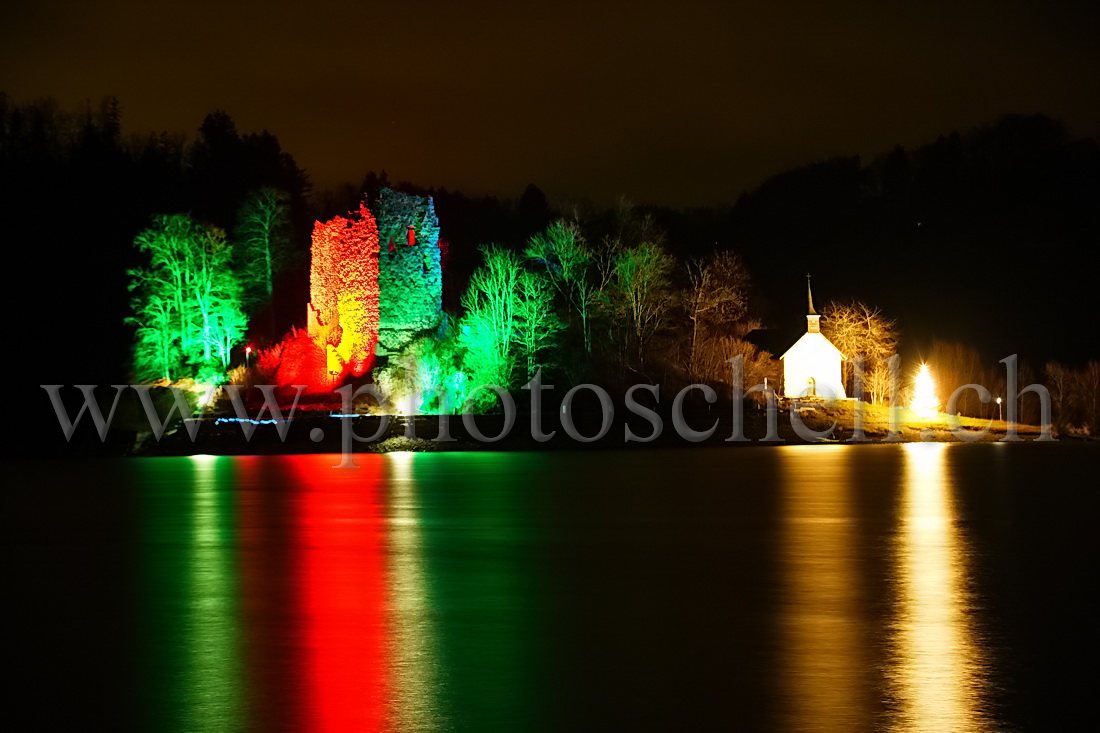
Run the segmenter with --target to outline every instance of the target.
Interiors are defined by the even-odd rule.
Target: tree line
[[[800,311],[802,273],[825,254],[836,294],[854,313],[881,308],[915,334],[952,344],[985,307],[1019,326],[1038,308],[1060,314],[1025,328],[968,328],[968,345],[987,359],[1012,338],[1042,363],[1053,355],[1061,361],[1031,372],[1054,384],[1074,422],[1089,410],[1087,357],[1095,354],[1079,326],[1092,292],[1079,281],[1085,268],[1025,268],[995,254],[994,244],[1035,249],[1033,241],[1071,263],[1096,239],[1096,218],[1089,213],[1100,191],[1100,153],[1094,141],[1074,138],[1062,124],[1041,116],[1012,117],[911,150],[900,148],[867,163],[842,157],[779,174],[726,208],[675,211],[659,207],[550,201],[533,185],[512,201],[390,181],[383,171],[337,191],[313,192],[306,174],[268,131],[241,133],[225,112],[207,114],[191,139],[179,133],[131,134],[122,129],[122,104],[110,98],[66,111],[50,99],[18,104],[0,93],[0,229],[14,272],[43,279],[50,295],[14,304],[42,323],[67,324],[60,348],[40,368],[46,381],[65,382],[78,365],[88,381],[118,382],[132,366],[131,344],[145,355],[173,352],[151,374],[173,359],[193,373],[240,362],[241,353],[228,347],[244,313],[249,338],[270,343],[299,321],[308,284],[308,235],[313,222],[388,187],[433,197],[449,245],[443,295],[454,325],[486,304],[485,284],[503,275],[515,292],[514,329],[493,348],[517,370],[541,367],[572,376],[587,373],[608,383],[644,379],[722,379],[731,353],[747,356],[751,375],[775,374],[775,366],[745,337],[757,324],[775,325]],[[195,308],[153,294],[160,280],[181,266],[199,268],[188,286],[203,299]],[[171,347],[145,340],[157,317],[198,331]],[[174,227],[204,242],[194,263],[163,242]],[[278,224],[243,212],[263,194],[277,199]],[[493,332],[492,319],[454,333],[454,344]],[[966,302],[967,287],[1004,296],[991,305]],[[912,301],[913,283],[953,296]],[[541,337],[521,325],[543,319],[552,336]],[[133,307],[135,297],[161,301],[155,308]],[[841,313],[824,321],[835,340]],[[240,312],[230,315],[217,308],[236,299]],[[495,258],[494,275],[474,277]],[[256,243],[279,240],[266,254]],[[871,377],[868,398],[882,393]],[[1021,272],[1035,280],[1024,291]],[[975,414],[988,407],[964,405]]]

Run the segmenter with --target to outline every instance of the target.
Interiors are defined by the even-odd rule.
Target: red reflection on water
[[[293,573],[296,561],[294,502],[297,497],[286,490],[284,457],[240,456],[233,459],[237,500],[239,588],[248,697],[249,729],[266,730],[280,728],[305,729],[297,693],[302,687],[294,665],[287,663],[287,630],[296,628],[295,609],[297,594]]]
[[[380,456],[357,456],[358,470],[334,469],[332,455],[306,455],[287,457],[297,483],[296,542],[299,554],[298,591],[305,649],[304,690],[308,730],[325,732],[378,731],[387,728],[386,620],[385,525],[382,511],[384,458]]]

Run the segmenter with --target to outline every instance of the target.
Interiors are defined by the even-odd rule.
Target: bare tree
[[[515,254],[495,245],[481,247],[484,260],[483,265],[473,273],[468,289],[462,296],[461,303],[466,312],[463,322],[466,339],[472,352],[484,360],[490,371],[501,379],[502,386],[506,386],[511,372],[517,283],[521,272],[520,261]]]
[[[645,351],[652,338],[664,325],[672,306],[671,275],[675,267],[675,260],[658,244],[646,242],[636,246],[620,250],[611,257],[609,277],[603,291],[605,307],[610,317],[625,319],[629,333],[636,349],[639,366],[645,365]]]
[[[593,278],[593,254],[586,244],[578,226],[573,222],[557,221],[544,232],[531,237],[525,256],[545,266],[548,277],[555,288],[570,305],[580,322],[585,352],[591,352],[591,331],[590,324],[594,287]]]
[[[244,261],[242,281],[248,298],[253,306],[262,301],[270,304],[273,296],[273,285],[275,277],[289,259],[289,198],[286,193],[266,186],[258,190],[247,199],[239,212],[235,238],[240,251],[239,255]],[[272,309],[271,323],[272,335],[275,331],[274,313]]]
[[[859,301],[846,302],[831,302],[823,308],[822,333],[849,359],[844,364],[844,379],[850,382],[852,369],[851,360],[857,356],[862,356],[865,372],[873,373],[877,365],[887,359],[896,351],[897,333],[895,321],[884,316],[879,309]],[[883,394],[875,394],[875,399],[881,401]]]
[[[872,404],[883,404],[891,391],[891,372],[889,364],[889,357],[878,362],[865,371],[865,389],[870,393]]]
[[[937,388],[937,396],[941,403],[945,405],[952,392],[962,385],[977,384],[984,386],[995,396],[1003,393],[1003,374],[983,364],[980,355],[972,346],[953,342],[935,341],[927,357]],[[968,390],[960,394],[955,406],[960,414],[976,417],[992,416],[997,413],[995,407],[981,402],[976,392]]]
[[[661,245],[665,244],[665,233],[657,223],[652,213],[644,212],[625,196],[621,196],[617,201],[614,211],[614,221],[615,229],[612,238],[616,244],[616,248],[631,248],[646,243]]]
[[[526,362],[527,378],[531,377],[540,365],[539,354],[555,343],[558,333],[564,327],[554,311],[551,286],[543,276],[527,271],[521,271],[516,280],[516,300],[513,310],[515,321],[515,331],[514,340]]]
[[[1084,421],[1086,425],[1090,426],[1092,433],[1096,434],[1098,418],[1100,420],[1100,361],[1092,360],[1082,369],[1078,373],[1078,391],[1084,415]]]
[[[1076,375],[1073,370],[1068,368],[1057,362],[1052,361],[1045,364],[1046,383],[1052,398],[1054,413],[1054,418],[1057,424],[1062,425],[1068,424],[1071,419],[1071,412],[1075,398]]]
[[[745,389],[764,384],[767,379],[770,388],[779,390],[782,376],[781,363],[769,353],[761,350],[751,343],[732,336],[718,336],[699,340],[695,377],[709,382],[728,385],[732,389]],[[739,385],[731,384],[732,368],[729,360],[738,356],[742,357],[743,384]],[[763,396],[758,393],[754,393],[754,400]]]
[[[697,350],[701,327],[705,324],[721,329],[730,326],[744,317],[747,311],[749,280],[748,272],[738,256],[728,251],[719,251],[706,260],[692,260],[687,267],[691,288],[687,298],[687,312],[692,324],[691,352],[689,362],[689,372],[695,373]]]

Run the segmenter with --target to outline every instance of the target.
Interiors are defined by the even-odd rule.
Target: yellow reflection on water
[[[394,693],[393,714],[396,729],[403,730],[436,730],[443,724],[437,703],[438,665],[420,519],[420,498],[415,476],[416,454],[408,452],[386,454],[391,491],[389,514],[389,590],[392,637],[391,671]]]
[[[782,731],[850,731],[863,729],[868,694],[864,679],[869,666],[864,658],[863,632],[859,622],[860,594],[854,543],[856,519],[850,494],[850,450],[848,446],[791,446],[780,449],[784,502],[780,560],[783,569],[782,618],[784,702]]]
[[[899,707],[896,731],[968,731],[985,729],[988,723],[982,710],[982,693],[984,662],[972,622],[966,610],[971,600],[966,585],[968,572],[965,540],[958,529],[950,476],[946,466],[947,443],[905,443],[905,464],[900,523],[895,546],[896,575],[899,585],[894,633],[896,654],[889,672],[889,682]]]

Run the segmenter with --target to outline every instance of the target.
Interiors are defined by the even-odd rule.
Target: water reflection
[[[389,511],[389,588],[392,643],[391,675],[394,683],[394,721],[401,730],[434,730],[440,727],[440,713],[436,695],[438,680],[435,633],[420,518],[420,493],[415,476],[415,455],[411,453],[389,453],[386,457],[390,490]]]
[[[514,632],[528,619],[512,606],[527,597],[518,591],[523,563],[509,551],[465,555],[465,549],[478,540],[512,537],[511,488],[471,475],[460,490],[440,492],[454,467],[427,463],[428,479],[436,489],[435,521],[448,524],[430,546],[424,532],[425,501],[414,454],[361,455],[357,472],[332,469],[332,456],[226,457],[199,456],[146,463],[145,502],[148,546],[143,614],[153,621],[141,634],[149,654],[150,730],[205,730],[414,731],[445,729],[449,720],[474,720],[485,729],[527,707],[519,681],[535,672]],[[453,581],[433,588],[431,556],[437,573],[441,556]]]
[[[145,513],[140,560],[140,610],[136,632],[141,655],[140,680],[143,691],[139,728],[153,730],[240,730],[246,716],[241,648],[241,624],[235,539],[236,521],[231,475],[234,459],[206,456],[138,463],[143,488],[142,507]]]
[[[300,503],[295,493],[283,490],[282,486],[294,476],[286,457],[241,456],[234,459],[233,491],[237,497],[237,551],[240,570],[240,605],[243,635],[242,646],[246,676],[249,728],[257,731],[300,730],[305,728],[300,692],[303,688],[302,671],[301,636],[295,632],[301,627],[299,609],[300,585],[294,571],[298,564],[296,511]]]
[[[966,541],[958,529],[952,482],[946,464],[948,445],[939,443],[913,443],[904,445],[905,465],[900,524],[895,551],[898,592],[895,626],[895,652],[889,679],[899,706],[897,731],[938,731],[979,730],[990,726],[983,708],[982,692],[985,680],[985,663],[968,610],[972,603],[967,584],[968,573]]]
[[[860,590],[855,553],[856,522],[851,491],[850,461],[851,449],[845,446],[793,446],[782,448],[783,528],[780,543],[784,582],[782,599],[783,701],[784,730],[847,731],[867,728],[868,692],[862,678],[868,668],[864,653],[860,608]]]
[[[523,470],[517,471],[515,459],[502,453],[416,454],[413,467],[418,486],[431,487],[431,498],[423,497],[420,514],[425,561],[420,570],[429,581],[434,617],[433,648],[438,650],[437,703],[449,729],[480,731],[534,731],[546,728],[547,654],[543,644],[547,599],[539,593],[545,575],[530,549],[541,537],[534,524],[531,460],[543,466],[544,457],[523,457]]]
[[[293,456],[291,464],[296,481],[298,569],[297,576],[304,654],[304,704],[308,730],[330,733],[385,730],[387,721],[389,687],[387,644],[385,538],[386,525],[380,501],[384,494],[383,456],[364,456],[357,471],[336,471],[331,468],[331,456]]]
[[[776,730],[972,730],[990,726],[983,689],[990,677],[974,619],[968,541],[958,530],[953,481],[965,481],[948,445],[811,446],[695,455],[695,463],[652,460],[587,477],[595,459],[495,454],[361,455],[357,471],[334,470],[334,456],[159,459],[135,464],[143,474],[143,642],[151,656],[143,698],[157,708],[145,730],[273,730],[344,731],[643,729],[734,717]],[[713,490],[729,470],[744,482]]]
[[[230,473],[232,458],[194,455],[191,459],[193,467],[193,487],[187,589],[188,673],[186,677],[186,717],[189,729],[211,731],[233,731],[242,728],[240,636],[234,538],[235,525]]]

